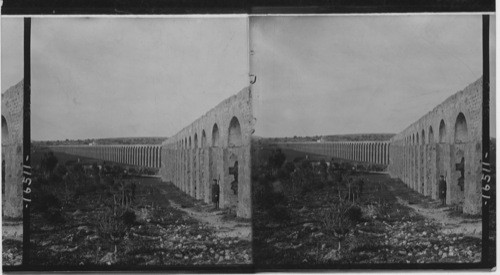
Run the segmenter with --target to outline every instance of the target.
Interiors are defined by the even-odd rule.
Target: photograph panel
[[[194,268],[247,266],[251,263],[250,136],[253,130],[252,96],[248,80],[248,18],[243,16],[226,16],[192,17],[127,18],[85,17],[34,17],[31,22],[31,149],[33,173],[30,233],[30,266],[47,270],[65,268],[82,270],[88,269]],[[22,52],[17,51],[19,46],[2,39],[2,54],[6,48],[13,56],[5,62],[22,60]],[[12,36],[20,35],[12,26]]]
[[[414,15],[291,16],[251,16],[250,21],[250,72],[257,80],[253,87],[255,102],[256,131],[252,140],[252,170],[254,241],[254,264],[262,268],[285,267],[337,267],[355,264],[372,267],[382,264],[427,264],[482,263],[482,223],[484,219],[494,220],[495,203],[490,204],[490,217],[482,217],[482,164],[483,40],[482,15]],[[489,35],[491,104],[490,117],[495,117],[495,18],[491,17]],[[490,227],[492,254],[494,260],[495,229]],[[492,145],[495,139],[495,122],[493,118],[490,122]]]

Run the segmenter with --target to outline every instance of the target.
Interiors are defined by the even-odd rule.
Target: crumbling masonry
[[[220,208],[235,209],[238,217],[251,218],[250,157],[250,143],[253,131],[254,121],[252,110],[252,98],[250,88],[245,88],[237,94],[230,97],[223,101],[204,115],[163,143],[162,162],[160,173],[163,180],[172,182],[180,189],[191,196],[209,203],[211,202],[211,190],[213,179],[219,180],[220,189]],[[231,183],[238,185],[232,188]]]
[[[451,96],[424,116],[391,139],[391,146],[388,171],[391,176],[399,178],[407,185],[418,192],[436,199],[438,198],[438,181],[441,174],[446,178],[447,186],[446,204],[461,205],[464,213],[471,214],[477,214],[481,212],[481,166],[482,144],[482,77],[461,91]]]
[[[1,101],[2,107],[1,111],[2,127],[2,202],[3,207],[2,216],[5,218],[22,221],[22,208],[23,168],[22,164],[23,152],[23,80],[9,88],[2,96]]]

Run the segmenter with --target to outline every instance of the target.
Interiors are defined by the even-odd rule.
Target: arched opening
[[[206,146],[206,135],[204,130],[202,130],[201,145],[202,148],[205,148]]]
[[[463,203],[465,196],[465,178],[467,175],[466,170],[467,166],[466,163],[469,159],[467,156],[467,152],[468,132],[466,119],[464,114],[460,112],[457,117],[455,124],[454,130],[454,163],[455,163],[453,171],[454,175],[454,179],[458,187],[456,192],[456,196],[458,196],[458,202]],[[466,181],[470,184],[470,178]]]
[[[2,115],[1,119],[2,121],[2,145],[6,144],[7,143],[9,138],[9,134],[7,122],[4,116]],[[5,194],[5,189],[6,171],[6,164],[4,152],[5,152],[5,148],[2,148],[2,156],[1,154],[2,162],[2,194]]]
[[[242,146],[242,140],[240,124],[237,118],[233,117],[230,122],[229,127],[228,143],[228,147],[235,147]]]
[[[239,168],[238,161],[239,157],[237,152],[231,152],[228,161],[229,164],[227,177],[225,182],[228,185],[223,187],[225,191],[225,198],[227,201],[230,212],[234,211],[235,215],[237,211],[238,200],[239,182]],[[231,149],[232,151],[237,149]]]
[[[189,137],[188,142],[188,148],[191,149],[192,147],[191,137]]]
[[[209,181],[206,185],[208,194],[212,194],[213,188],[213,183],[220,184],[219,188],[219,201],[222,207],[223,200],[221,195],[223,187],[222,182],[224,182],[224,178],[221,179],[221,173],[223,178],[224,176],[223,172],[223,167],[219,167],[220,160],[223,160],[223,152],[221,152],[220,148],[215,148],[219,146],[219,131],[218,126],[215,122],[212,127],[211,136],[211,142],[210,144],[212,148],[209,149],[208,163],[209,171]]]
[[[446,126],[444,120],[441,120],[439,127],[439,143],[441,143],[445,142],[446,134]]]
[[[416,143],[418,146],[419,142],[419,135],[417,132],[416,137]]]
[[[434,138],[433,129],[431,125],[429,128],[428,141],[428,143],[432,143],[434,142]]]
[[[233,116],[230,121],[228,129],[228,144],[230,156],[229,155],[227,166],[228,164],[227,172],[228,172],[226,180],[228,186],[224,187],[228,196],[226,198],[229,204],[229,207],[233,209],[237,212],[239,185],[241,175],[238,162],[241,162],[242,154],[242,148],[240,148],[243,144],[242,140],[241,129],[239,121],[237,117]]]
[[[468,135],[467,124],[466,119],[463,113],[459,113],[459,114],[456,120],[455,127],[455,131],[454,142],[457,143],[464,143],[468,141]]]
[[[425,133],[424,129],[422,129],[421,136],[421,143],[424,144],[426,143],[425,138]]]
[[[212,132],[212,146],[214,147],[218,147],[219,145],[219,130],[217,124],[214,124]]]
[[[199,159],[200,165],[200,177],[199,175],[200,181],[200,188],[201,188],[200,192],[203,196],[204,201],[209,203],[211,194],[209,193],[210,189],[209,185],[211,184],[209,177],[209,173],[206,173],[204,168],[207,164],[206,160],[210,160],[205,158],[205,150],[201,150],[203,151],[201,155],[200,156],[200,161]],[[205,149],[207,146],[206,135],[205,130],[202,130],[201,139],[201,148]]]
[[[7,122],[4,116],[2,115],[1,119],[2,121],[2,143],[6,143],[8,141],[9,137],[9,132]]]
[[[194,151],[192,155],[192,160],[193,172],[192,170],[193,176],[193,180],[194,195],[196,199],[199,199],[199,190],[198,186],[199,182],[199,175],[197,159],[198,153],[196,149],[198,148],[198,137],[196,132],[193,139],[193,146],[195,150]]]

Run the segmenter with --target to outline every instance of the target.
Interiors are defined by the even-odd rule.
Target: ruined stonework
[[[389,161],[389,142],[371,141],[363,141],[361,142],[282,142],[276,143],[278,147],[291,149],[297,151],[314,154],[323,155],[329,158],[336,158],[364,163],[387,165]]]
[[[2,107],[1,111],[2,115],[2,164],[5,165],[5,174],[2,174],[2,200],[3,210],[2,216],[9,219],[22,220],[22,173],[23,141],[23,80],[9,88],[2,96]]]
[[[162,149],[160,145],[84,145],[66,146],[51,146],[50,148],[54,151],[84,157],[117,163],[128,165],[152,168],[159,168],[161,163],[161,151]]]
[[[479,214],[481,210],[481,166],[482,144],[482,77],[461,91],[451,96],[417,121],[391,139],[390,162],[388,170],[391,176],[399,178],[411,188],[427,196],[438,199],[438,184],[440,175],[446,176],[447,188],[446,204],[462,206],[464,214]]]
[[[181,190],[193,197],[211,204],[211,194],[213,178],[219,180],[220,190],[220,208],[235,209],[238,217],[251,218],[250,151],[251,136],[254,128],[254,120],[252,112],[252,98],[250,88],[245,88],[237,94],[228,98],[163,143],[162,162],[160,173],[162,179],[173,183]],[[230,184],[237,180],[237,186],[232,189]],[[234,163],[238,163],[237,168]]]

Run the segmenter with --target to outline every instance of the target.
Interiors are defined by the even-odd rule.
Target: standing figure
[[[460,188],[461,191],[464,191],[464,172],[465,174],[464,167],[465,169],[464,162],[464,157],[462,157],[460,163],[455,164],[456,168],[456,170],[460,172],[460,176],[458,179],[458,184]]]
[[[442,206],[446,205],[446,201],[447,185],[446,181],[443,175],[440,175],[439,186],[439,199],[441,200],[441,204]]]
[[[213,179],[212,192],[212,202],[214,203],[215,207],[215,209],[219,209],[219,203],[220,187],[217,179]]]
[[[234,179],[231,183],[231,188],[234,194],[237,195],[238,193],[238,161],[236,161],[233,167],[229,167],[229,175],[233,175]]]

